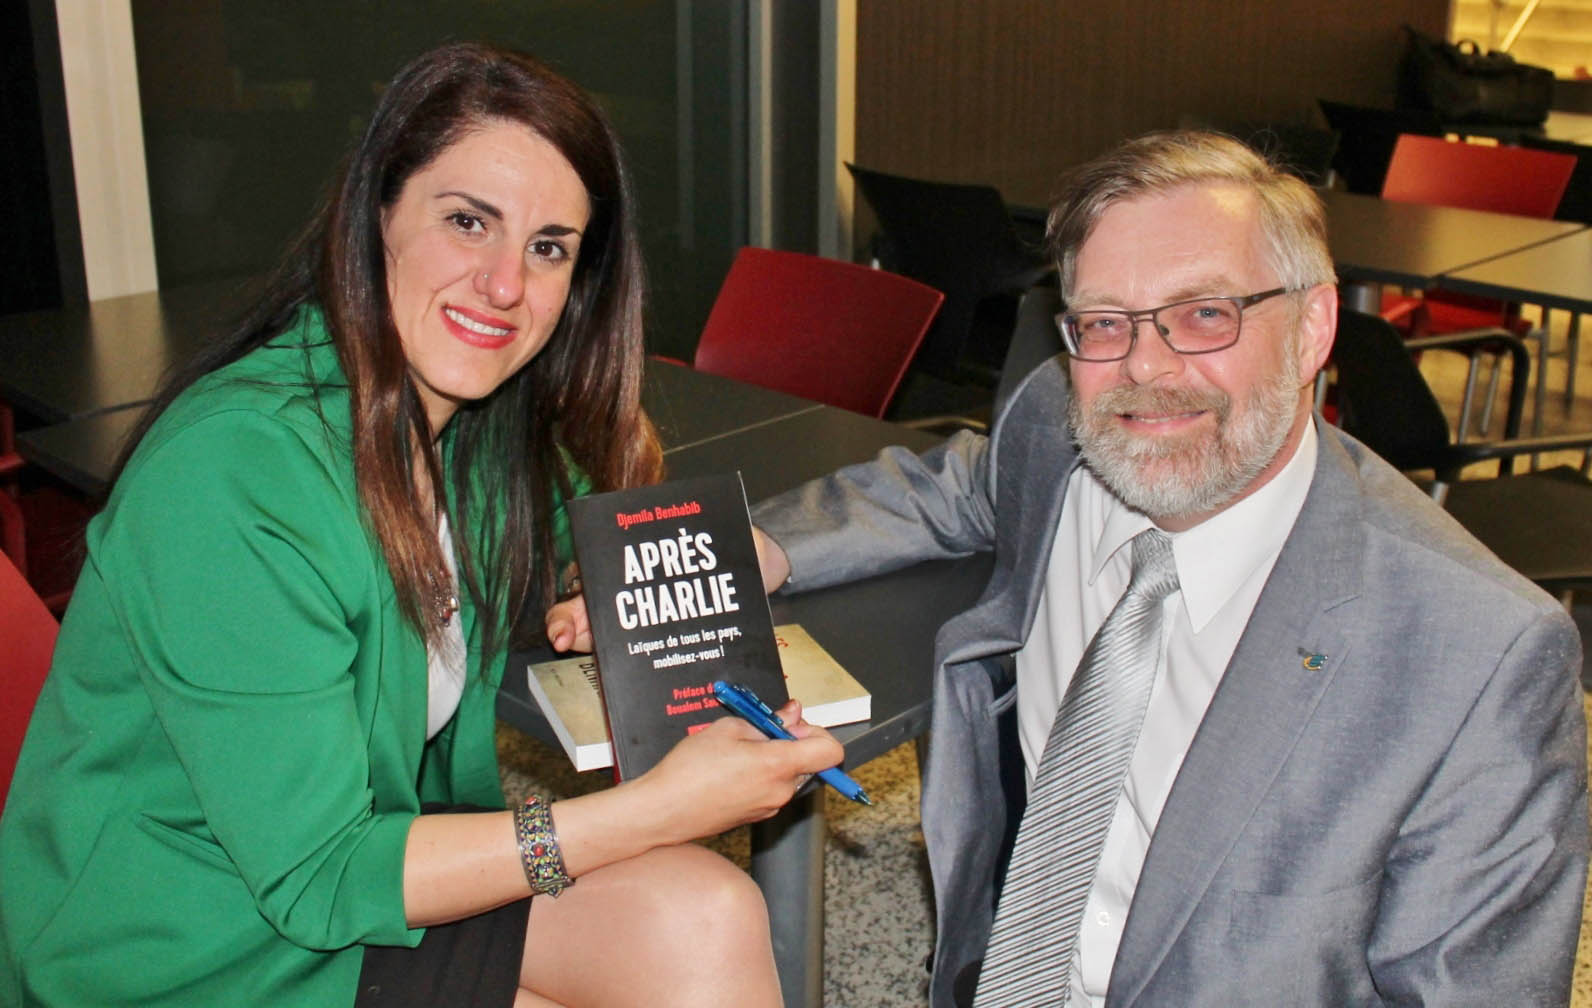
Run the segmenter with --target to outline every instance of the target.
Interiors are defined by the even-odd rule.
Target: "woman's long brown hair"
[[[476,605],[487,650],[534,640],[558,580],[552,503],[572,493],[570,463],[588,475],[597,491],[655,482],[663,469],[656,434],[641,408],[643,267],[633,221],[633,199],[615,133],[595,105],[579,88],[528,56],[478,44],[456,43],[430,50],[406,66],[390,83],[332,192],[249,314],[232,333],[171,383],[148,415],[153,418],[190,383],[283,332],[305,303],[320,303],[350,387],[357,486],[370,528],[381,546],[404,616],[430,641],[439,631],[434,602],[446,575],[434,517],[440,506],[451,512],[462,585]],[[389,310],[381,211],[395,202],[408,179],[472,130],[497,122],[518,123],[550,142],[569,162],[589,193],[591,211],[561,319],[543,351],[487,398],[463,405],[451,422],[451,451],[439,458]],[[427,469],[436,500],[418,499],[415,459]]]

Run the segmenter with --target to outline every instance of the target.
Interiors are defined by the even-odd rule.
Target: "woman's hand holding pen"
[[[777,712],[797,740],[772,742],[750,725],[735,717],[723,717],[680,742],[657,765],[634,781],[638,786],[651,789],[669,808],[661,811],[665,833],[682,842],[769,818],[785,805],[808,777],[843,760],[844,750],[827,731],[801,721],[801,704],[793,699]]]
[[[797,738],[793,741],[770,740],[738,717],[723,717],[681,741],[650,771],[614,787],[558,802],[552,807],[569,873],[576,877],[599,866],[637,855],[653,847],[684,843],[770,817],[784,806],[810,775],[840,762],[844,751],[828,732],[801,721],[801,704],[792,700],[777,712]]]
[[[656,767],[631,782],[661,796],[668,806],[651,810],[661,822],[668,822],[679,843],[773,816],[811,775],[840,764],[845,752],[828,732],[801,720],[801,704],[793,699],[776,713],[797,741],[771,740],[739,717],[723,717],[680,742]],[[550,646],[559,651],[591,651],[591,631],[584,598],[579,594],[553,605],[545,617]],[[702,788],[702,781],[712,781],[712,787]]]

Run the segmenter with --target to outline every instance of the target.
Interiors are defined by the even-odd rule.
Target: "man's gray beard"
[[[1295,418],[1300,391],[1299,370],[1291,352],[1281,373],[1253,390],[1242,418],[1231,422],[1232,399],[1217,389],[1202,390],[1129,387],[1110,389],[1099,394],[1086,414],[1076,394],[1069,399],[1068,419],[1084,460],[1097,477],[1128,506],[1160,521],[1211,514],[1231,502],[1275,459],[1287,439]],[[1215,436],[1205,431],[1173,438],[1142,438],[1129,433],[1113,420],[1120,413],[1172,414],[1209,410],[1216,416]]]

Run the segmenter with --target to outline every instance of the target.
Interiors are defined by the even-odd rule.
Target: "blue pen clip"
[[[752,722],[767,733],[772,729],[779,729],[782,737],[793,738],[783,728],[783,722],[771,708],[747,687],[721,680],[714,683],[715,695],[734,712]],[[772,727],[763,725],[766,720]]]
[[[741,685],[719,680],[714,682],[712,688],[716,699],[733,713],[747,721],[771,739],[794,740],[794,736],[786,730],[775,712],[750,689]],[[819,772],[817,776],[833,787],[846,798],[871,806],[872,802],[858,783],[838,768],[834,767]]]

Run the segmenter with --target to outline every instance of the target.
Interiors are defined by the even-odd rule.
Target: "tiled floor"
[[[1576,371],[1575,396],[1573,400],[1566,399],[1568,315],[1556,310],[1550,317],[1551,339],[1547,370],[1548,393],[1542,419],[1542,433],[1551,433],[1592,430],[1592,316],[1586,319]],[[1423,355],[1422,368],[1439,399],[1449,406],[1451,422],[1457,421],[1459,404],[1462,396],[1465,370],[1462,359],[1456,354],[1440,353]],[[1525,421],[1528,430],[1533,421],[1534,396],[1528,394]],[[1500,390],[1497,399],[1497,416],[1502,416],[1503,394]],[[1493,436],[1499,436],[1500,421],[1495,420]],[[1530,343],[1534,367],[1537,344]]]
[[[910,744],[854,771],[877,805],[865,810],[838,798],[827,803],[831,835],[826,854],[825,1005],[838,1007],[922,1005],[925,999],[924,959],[932,943],[927,882],[918,819],[917,762]],[[606,785],[605,773],[573,774],[562,754],[505,727],[500,730],[500,754],[506,790],[512,799],[535,784],[556,794],[574,794]],[[1546,431],[1592,429],[1592,353],[1583,354],[1575,402],[1564,401],[1564,313],[1555,313],[1558,355],[1549,361],[1549,388],[1556,390],[1543,417]],[[1464,378],[1463,366],[1441,360],[1441,355],[1427,355],[1422,364],[1441,400],[1457,409]],[[1584,926],[1575,979],[1574,1008],[1592,1008],[1592,927]],[[746,831],[740,829],[710,844],[744,865],[748,856]]]

